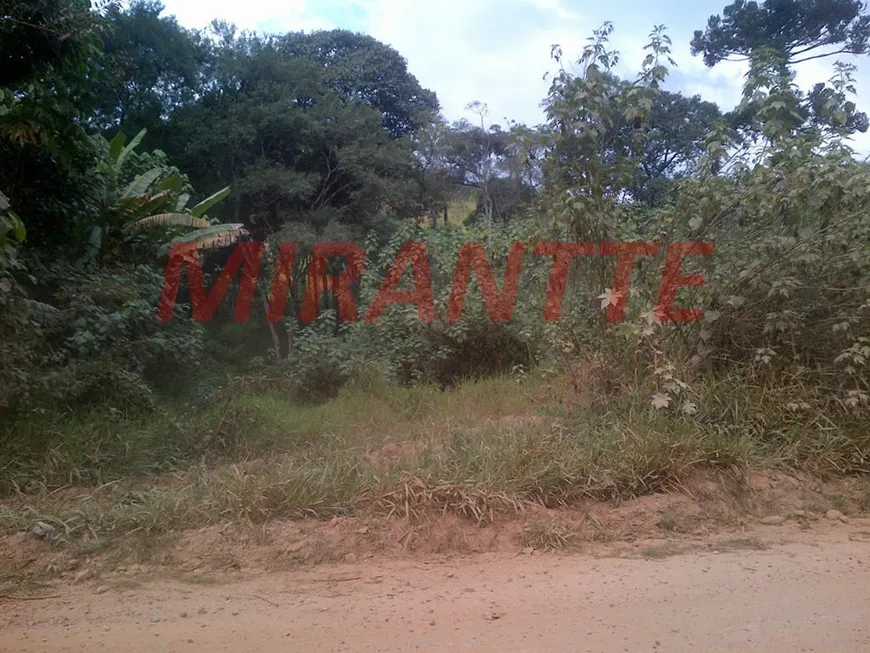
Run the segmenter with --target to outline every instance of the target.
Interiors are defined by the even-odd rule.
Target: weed
[[[766,550],[769,546],[758,538],[751,537],[749,538],[738,538],[728,539],[718,543],[716,546],[719,551],[726,551],[759,550]]]
[[[829,500],[833,508],[836,509],[845,514],[851,513],[849,506],[848,500],[845,496],[838,494],[834,495],[826,494],[825,498]]]
[[[526,527],[518,537],[519,544],[523,547],[532,547],[539,550],[550,551],[567,549],[576,537],[575,533],[569,529],[564,528],[554,522],[537,522]]]

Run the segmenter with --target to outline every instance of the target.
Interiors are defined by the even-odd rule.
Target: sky
[[[425,87],[437,92],[444,116],[450,120],[479,118],[465,107],[474,100],[488,105],[487,122],[505,124],[508,118],[533,126],[545,120],[540,104],[550,84],[543,77],[557,68],[550,56],[552,44],[560,44],[566,58],[576,60],[592,31],[608,20],[615,26],[610,45],[620,53],[619,74],[632,78],[640,68],[649,34],[655,25],[665,25],[672,40],[672,54],[678,66],[671,71],[666,88],[715,102],[726,111],[739,102],[746,65],[724,62],[709,70],[700,58],[691,56],[689,43],[695,30],[703,29],[710,15],[717,14],[732,0],[664,0],[654,3],[637,0],[610,0],[606,2],[566,0],[163,0],[166,15],[172,14],[187,28],[204,28],[214,19],[222,19],[244,30],[273,33],[340,28],[366,33],[395,48],[407,59],[409,70]],[[797,84],[806,89],[831,77],[833,58],[805,62],[797,67]],[[870,113],[870,57],[839,56],[857,65],[858,107]],[[857,135],[853,146],[861,152],[870,152],[870,133]]]

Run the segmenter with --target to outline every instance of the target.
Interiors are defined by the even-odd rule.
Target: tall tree
[[[0,4],[0,87],[15,87],[44,75],[56,75],[76,70],[93,53],[95,28],[94,16],[90,12],[91,0],[3,0]]]
[[[518,124],[512,124],[509,132],[496,125],[486,126],[484,115],[479,114],[483,122],[476,125],[464,119],[451,124],[439,121],[419,132],[415,140],[415,157],[418,163],[418,179],[422,190],[423,206],[421,213],[427,214],[435,226],[438,215],[445,215],[451,199],[472,193],[477,195],[476,216],[481,216],[488,221],[493,219],[504,221],[532,203],[536,189],[541,184],[539,158],[543,155],[540,135],[537,131]],[[482,113],[484,108],[481,104],[477,109]]]
[[[750,66],[742,102],[733,114],[735,127],[773,139],[802,132],[843,135],[868,129],[868,119],[846,95],[853,92],[852,77],[854,66],[836,62],[836,74],[829,85],[817,84],[808,95],[795,85],[794,65],[808,61],[844,54],[857,55],[866,53],[870,47],[870,16],[864,15],[865,4],[859,0],[767,0],[763,3],[736,0],[723,10],[723,16],[711,16],[704,31],[696,30],[691,46],[693,55],[701,54],[706,65],[712,67],[722,61],[748,61]]]
[[[99,73],[94,77],[95,110],[89,121],[94,128],[114,133],[120,130],[133,134],[148,128],[150,139],[158,139],[163,125],[173,110],[191,103],[197,96],[208,72],[207,65],[213,58],[213,48],[200,34],[181,27],[173,16],[160,16],[165,8],[159,0],[135,0],[127,9],[113,3],[107,10],[105,17],[104,53],[99,62]]]
[[[870,16],[863,15],[864,3],[859,0],[767,0],[761,4],[754,1],[737,0],[724,8],[722,16],[716,15],[710,17],[706,29],[695,31],[691,46],[693,55],[702,54],[706,66],[711,67],[724,60],[732,61],[749,60],[761,49],[773,50],[780,55],[784,65],[793,65],[808,60],[833,56],[840,54],[862,54],[867,52],[870,35]]]
[[[6,0],[0,4],[0,161],[0,187],[28,227],[28,240],[33,244],[61,243],[67,238],[71,215],[92,205],[83,176],[92,164],[95,153],[83,127],[92,104],[91,82],[94,62],[101,49],[101,25],[88,0]]]
[[[613,238],[619,205],[637,181],[638,157],[647,149],[649,116],[662,92],[660,86],[668,71],[665,62],[671,63],[670,42],[662,26],[654,27],[641,71],[635,81],[620,80],[614,73],[619,54],[610,49],[611,23],[605,23],[593,36],[577,63],[578,74],[564,68],[561,49],[554,45],[553,56],[561,68],[553,79],[546,103],[551,141],[546,164],[548,174],[545,192],[555,223],[567,226],[571,236],[580,240]]]
[[[692,173],[697,163],[705,151],[705,136],[722,116],[716,104],[702,100],[699,96],[687,97],[679,93],[660,91],[653,106],[650,110],[644,125],[645,135],[642,145],[635,154],[638,163],[634,180],[627,191],[635,200],[649,204],[657,204],[665,200],[673,179]],[[625,135],[624,144],[627,149],[632,149],[631,133]]]
[[[410,201],[411,145],[407,139],[397,139],[382,125],[386,117],[366,101],[342,96],[324,82],[324,66],[314,59],[287,54],[283,39],[235,33],[225,26],[219,35],[221,44],[216,72],[197,103],[174,112],[166,146],[175,161],[190,174],[194,186],[210,193],[228,184],[234,191],[228,207],[230,222],[248,222],[254,233],[269,234],[286,222],[305,221],[322,226],[332,219],[369,228],[374,217],[388,207],[401,214],[403,205]],[[363,77],[374,73],[362,69]]]
[[[289,33],[280,39],[280,47],[284,53],[314,61],[323,68],[323,84],[346,100],[364,103],[378,110],[386,128],[394,138],[407,136],[430,120],[438,111],[439,107],[436,95],[431,91],[423,88],[415,77],[409,73],[405,59],[395,50],[370,36],[343,30],[334,30],[309,33]]]

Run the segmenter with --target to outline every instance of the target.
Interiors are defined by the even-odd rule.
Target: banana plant
[[[194,229],[189,233],[177,238],[173,242],[195,242],[203,249],[221,247],[234,243],[247,232],[241,224],[217,224],[206,217],[206,212],[229,195],[231,188],[225,187],[191,208],[186,207],[191,195],[183,191],[183,181],[175,174],[165,175],[165,169],[154,167],[139,175],[122,189],[120,179],[125,164],[146,133],[143,128],[128,144],[124,134],[120,133],[109,143],[107,156],[100,167],[107,182],[101,212],[84,226],[85,260],[90,261],[101,259],[113,240],[120,236],[158,227],[173,227]]]

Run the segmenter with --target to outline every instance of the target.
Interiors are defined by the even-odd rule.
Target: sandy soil
[[[183,580],[151,576],[123,580],[57,585],[42,588],[41,598],[0,598],[0,650],[5,651],[229,651],[453,651],[783,651],[850,652],[870,650],[870,518],[821,522],[809,529],[787,524],[760,526],[743,537],[720,537],[693,551],[677,555],[638,544],[633,555],[616,550],[585,554],[510,554],[503,552],[401,559],[371,559],[287,571],[211,575]]]

